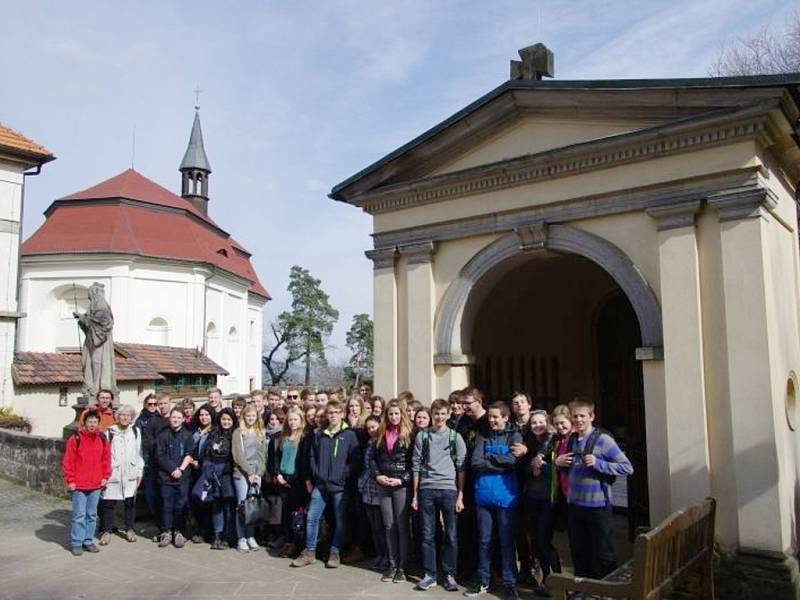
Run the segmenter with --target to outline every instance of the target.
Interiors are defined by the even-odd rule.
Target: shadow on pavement
[[[36,538],[49,543],[53,543],[66,548],[69,546],[69,529],[71,514],[69,510],[63,509],[58,509],[46,513],[43,517],[45,523],[35,531]]]

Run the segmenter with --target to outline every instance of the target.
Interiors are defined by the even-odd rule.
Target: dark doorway
[[[634,466],[634,474],[627,478],[627,494],[629,535],[632,540],[638,527],[649,525],[649,494],[648,490],[643,380],[641,364],[635,357],[635,351],[641,342],[640,328],[633,309],[625,294],[620,291],[611,295],[599,308],[595,323],[596,383],[597,381],[596,404],[597,422],[612,432]]]

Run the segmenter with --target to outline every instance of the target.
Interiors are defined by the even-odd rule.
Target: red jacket
[[[77,490],[95,490],[103,487],[102,480],[108,480],[111,474],[111,459],[110,444],[104,435],[98,431],[91,434],[81,429],[78,434],[80,438],[80,444],[77,436],[73,435],[68,439],[62,465],[64,478],[67,485],[74,484]]]

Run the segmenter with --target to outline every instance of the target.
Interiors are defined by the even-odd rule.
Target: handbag
[[[293,540],[294,544],[299,547],[303,547],[306,535],[306,524],[307,512],[304,507],[301,507],[292,512],[291,517],[291,525]]]
[[[237,510],[240,517],[246,527],[252,527],[265,520],[268,513],[268,506],[267,502],[261,495],[259,486],[255,484],[250,484],[246,497],[238,505]]]

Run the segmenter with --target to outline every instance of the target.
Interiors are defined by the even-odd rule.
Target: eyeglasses
[[[145,406],[152,407],[156,407],[157,405],[157,403],[153,402],[149,402],[145,404],[147,405]]]
[[[301,396],[294,394],[296,395],[290,394],[286,397],[289,399],[299,399],[300,397]]]

